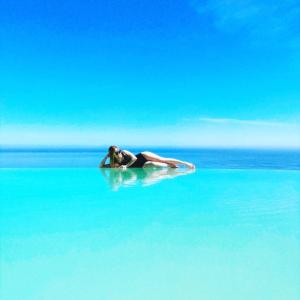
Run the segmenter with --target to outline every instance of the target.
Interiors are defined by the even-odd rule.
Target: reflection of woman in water
[[[148,186],[159,182],[165,179],[171,179],[181,175],[185,175],[193,173],[196,170],[192,169],[185,169],[183,170],[171,168],[138,168],[132,169],[134,168],[119,169],[111,168],[113,169],[107,168],[100,168],[101,172],[104,177],[107,181],[111,188],[116,191],[122,186],[127,187],[135,185],[140,183],[144,186]]]
[[[119,149],[117,146],[110,146],[106,155],[101,162],[99,168],[134,168],[157,167],[166,167],[177,168],[177,165],[183,165],[192,169],[196,167],[192,164],[184,161],[182,161],[172,158],[165,158],[157,155],[151,152],[147,151],[142,152],[135,155],[128,151]],[[110,163],[106,165],[106,161],[109,157]]]

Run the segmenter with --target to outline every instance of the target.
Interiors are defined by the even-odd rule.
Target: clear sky
[[[136,145],[247,147],[300,147],[300,5],[298,0],[132,0],[40,0],[0,1],[0,99],[1,119],[0,136],[2,145],[88,145],[105,146],[110,144]]]

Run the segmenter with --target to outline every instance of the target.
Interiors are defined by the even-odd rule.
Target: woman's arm
[[[137,159],[137,157],[132,153],[126,150],[123,150],[123,152],[125,152],[129,157],[130,155],[130,161],[125,165],[123,165],[119,168],[126,168],[131,166]]]
[[[109,153],[106,154],[106,155],[102,160],[99,165],[99,168],[104,168],[108,166],[104,164],[107,162],[106,161],[109,156]]]

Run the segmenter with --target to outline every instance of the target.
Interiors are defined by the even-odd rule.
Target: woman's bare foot
[[[195,169],[195,165],[190,163],[186,163],[185,165],[189,168],[191,169]]]

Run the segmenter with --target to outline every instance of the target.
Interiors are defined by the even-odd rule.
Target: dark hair
[[[113,145],[114,146],[110,146],[108,149],[110,161],[110,163],[115,164],[115,156],[114,154],[119,152],[120,151],[118,147]]]
[[[109,154],[112,155],[116,152],[118,152],[118,147],[113,145],[109,147],[108,150]]]

